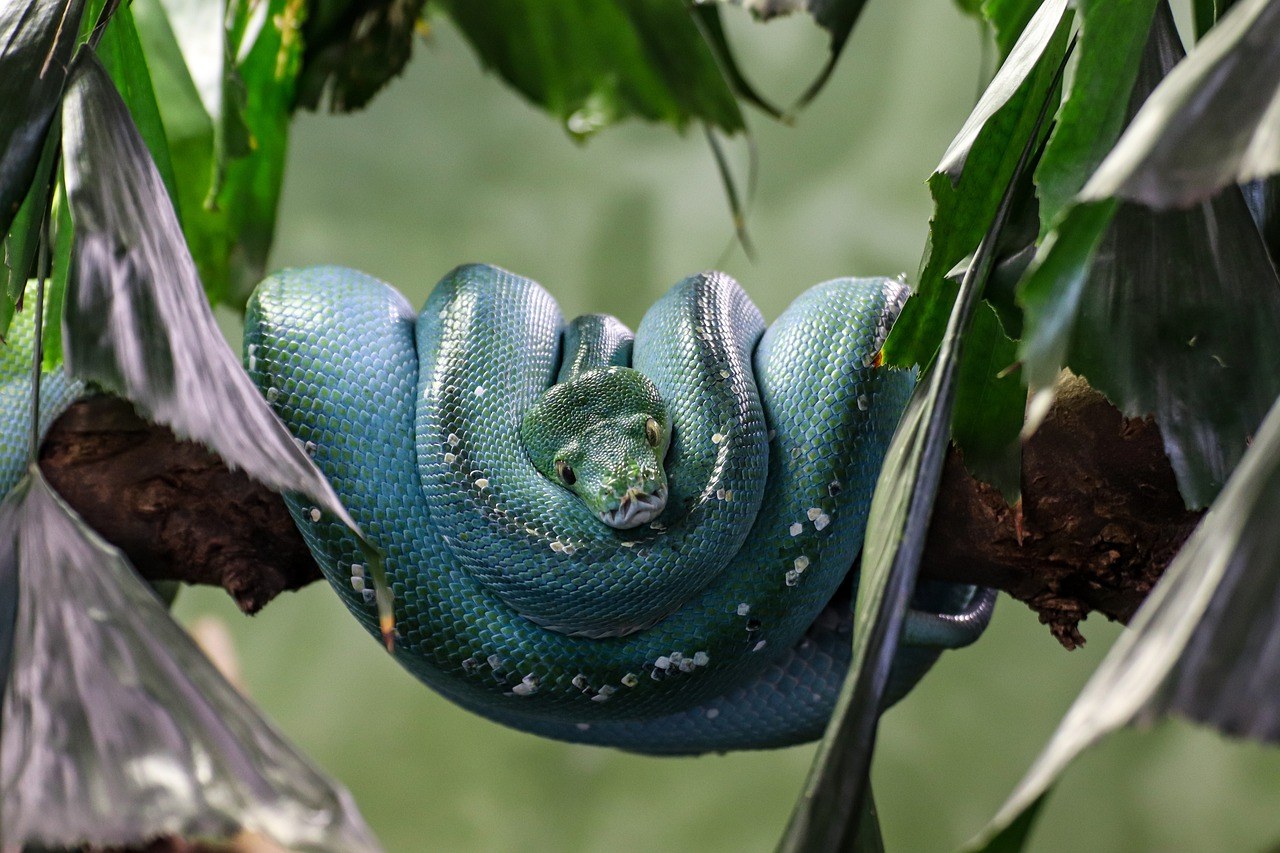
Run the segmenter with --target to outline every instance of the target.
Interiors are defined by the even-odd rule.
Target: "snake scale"
[[[908,292],[890,279],[840,279],[811,288],[769,327],[736,281],[718,272],[680,281],[647,312],[634,335],[614,318],[594,314],[566,323],[553,298],[537,283],[492,266],[468,264],[444,276],[419,314],[392,287],[354,270],[326,267],[281,271],[261,283],[248,305],[245,366],[272,406],[328,478],[365,533],[385,554],[397,625],[395,655],[411,673],[451,700],[498,722],[550,737],[662,755],[779,746],[817,738],[831,713],[851,656],[851,596],[871,495],[886,448],[914,385],[915,373],[879,366],[879,349]],[[926,583],[917,592],[892,678],[891,699],[904,695],[945,648],[970,642],[986,625],[992,599],[987,590]],[[321,568],[353,614],[376,636],[378,627],[370,579],[357,540],[343,525],[295,495],[289,509]]]

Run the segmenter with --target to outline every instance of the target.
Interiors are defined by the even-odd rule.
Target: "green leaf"
[[[49,127],[57,108],[66,78],[66,69],[74,48],[84,8],[84,0],[10,0],[0,6],[0,234],[7,234],[33,179]]]
[[[1077,5],[1080,23],[1079,58],[1071,85],[1055,120],[1055,125],[1035,175],[1040,205],[1041,233],[1045,233],[1065,205],[1075,196],[1111,149],[1129,119],[1128,100],[1116,94],[1131,91],[1137,77],[1155,10],[1164,0],[1079,0]]]
[[[1083,199],[1118,197],[1159,210],[1189,206],[1212,196],[1224,187],[1259,179],[1280,171],[1280,145],[1275,144],[1277,118],[1280,114],[1280,4],[1266,0],[1241,0],[1205,37],[1151,95],[1113,150],[1082,191]]]
[[[130,8],[123,5],[116,10],[106,28],[96,49],[97,54],[113,80],[153,158],[172,199],[177,199],[177,183],[170,157],[168,140],[164,129],[152,84],[151,74],[140,43]]]
[[[1280,394],[1280,349],[1273,344],[1280,321],[1280,283],[1238,188],[1232,187],[1188,210],[1153,212],[1139,205],[1106,199],[1082,202],[1068,209],[1043,245],[1020,291],[1026,310],[1026,331],[1021,350],[1029,384],[1036,390],[1028,414],[1028,431],[1036,426],[1048,408],[1059,368],[1068,365],[1130,416],[1155,415],[1182,493],[1190,505],[1201,506],[1211,501],[1241,457],[1272,401]],[[1130,109],[1135,112],[1159,75],[1177,59],[1178,43],[1171,16],[1163,9],[1157,18]],[[1121,152],[1119,146],[1102,168]]]
[[[995,248],[1013,207],[1014,198],[1029,169],[1034,148],[1053,101],[1050,96],[1065,63],[1060,59],[1008,181],[994,216],[964,276],[936,358],[913,393],[887,451],[870,508],[855,605],[852,662],[802,795],[793,812],[781,846],[785,850],[848,850],[863,831],[868,808],[869,774],[877,727],[910,600],[916,586],[920,562],[947,451],[958,380],[969,327],[981,303],[981,293],[994,264]]]
[[[1027,397],[1021,378],[1013,368],[1017,357],[1017,344],[1007,336],[993,308],[984,301],[975,310],[971,328],[967,334],[956,385],[955,409],[952,424],[952,438],[962,449],[965,466],[976,477],[999,488],[1008,502],[1016,501],[1020,490],[1020,457],[1018,436],[1022,426]]]
[[[213,666],[116,549],[100,539],[52,490],[34,465],[0,507],[0,593],[16,593],[16,605],[0,601],[1,637],[12,636],[11,673],[4,695],[0,753],[22,758],[6,760],[0,772],[0,843],[7,847],[138,846],[160,836],[229,838],[243,829],[257,832],[290,849],[376,851],[378,846],[346,791],[310,764]]]
[[[1012,824],[1040,799],[1067,766],[1083,750],[1126,723],[1174,712],[1214,725],[1228,733],[1273,741],[1280,741],[1280,657],[1273,653],[1280,629],[1280,529],[1275,520],[1280,514],[1280,403],[1272,409],[1230,481],[1072,705],[1050,741],[977,843]]]
[[[438,5],[452,18],[486,66],[494,70],[531,101],[562,121],[569,132],[580,139],[632,116],[683,128],[698,119],[729,134],[745,129],[741,110],[713,52],[681,0],[561,0],[552,4],[541,0],[495,0],[482,4],[461,0],[439,0]]]
[[[319,0],[307,5],[302,35],[305,51],[298,87],[297,105],[309,109],[318,109],[327,92],[329,109],[335,112],[348,112],[364,108],[387,83],[401,72],[411,55],[413,38],[426,0]],[[290,3],[288,9],[301,9],[301,4]]]
[[[1002,57],[1007,57],[1041,4],[1039,0],[984,0],[981,4],[981,16],[991,24],[995,34],[997,47]]]
[[[789,117],[812,101],[822,90],[830,78],[867,0],[721,0],[747,9],[760,20],[766,21],[798,12],[804,12],[812,15],[816,23],[830,34],[829,56],[820,72],[788,111]]]
[[[42,220],[49,214],[52,186],[52,170],[60,149],[60,124],[56,116],[47,138],[29,190],[12,223],[4,243],[5,263],[8,268],[4,292],[0,297],[0,313],[5,315],[0,323],[0,339],[5,335],[16,304],[24,291],[28,280],[33,277]]]
[[[272,241],[287,148],[287,131],[302,47],[296,28],[297,0],[268,0],[259,6],[262,21],[235,19],[231,39],[243,29],[236,50],[235,80],[243,87],[244,104],[238,112],[251,134],[251,151],[220,165],[215,121],[208,115],[177,39],[159,0],[134,0],[135,18],[159,97],[160,112],[180,183],[177,194],[185,236],[210,299],[240,309],[263,273]],[[212,176],[222,176],[215,186]]]
[[[170,426],[179,437],[200,441],[218,453],[228,465],[279,491],[303,492],[359,535],[359,530],[323,476],[269,408],[222,337],[205,297],[167,192],[121,98],[92,51],[77,55],[63,105],[63,143],[68,195],[76,226],[73,266],[63,321],[66,331],[68,372],[126,397],[151,420]],[[379,600],[385,638],[392,635],[390,599],[383,583]],[[382,570],[372,547],[361,538],[374,560],[375,583]]]
[[[1057,83],[1055,71],[1064,52],[1069,22],[1066,0],[1045,0],[949,148],[929,182],[935,205],[929,242],[915,295],[909,302],[884,347],[887,362],[902,366],[929,363],[938,347],[955,297],[955,288],[945,280],[953,268],[975,250],[994,215],[1023,148],[1037,124],[1038,111]]]
[[[47,371],[58,369],[63,362],[62,340],[63,326],[59,319],[62,315],[68,283],[71,272],[74,229],[65,186],[64,170],[60,167],[51,211],[52,221],[52,255],[45,298],[48,321],[43,324],[42,348],[42,368]]]

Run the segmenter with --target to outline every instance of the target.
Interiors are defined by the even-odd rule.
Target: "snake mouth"
[[[653,520],[662,512],[666,505],[668,492],[666,486],[661,486],[651,494],[638,489],[629,489],[615,508],[599,512],[599,516],[604,523],[614,528],[621,529],[633,528]]]

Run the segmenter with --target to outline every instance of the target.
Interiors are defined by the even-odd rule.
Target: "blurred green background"
[[[365,113],[344,117],[302,115],[295,125],[273,265],[347,264],[385,278],[419,303],[437,279],[459,262],[493,262],[539,280],[556,295],[567,314],[609,310],[632,324],[670,284],[695,271],[720,266],[737,277],[771,319],[805,287],[835,276],[914,273],[925,242],[930,205],[924,181],[975,99],[983,62],[977,27],[944,0],[870,3],[833,81],[793,129],[752,116],[760,169],[749,222],[758,255],[753,263],[732,245],[729,213],[711,156],[701,135],[629,123],[581,146],[480,68],[455,31],[439,20],[406,71]],[[343,610],[326,586],[315,584],[301,593],[281,597],[255,619],[243,619],[220,591],[190,590],[177,603],[181,619],[216,613],[230,625],[238,646],[247,690],[313,759],[348,786],[388,850],[771,851],[801,786],[814,747],[693,759],[655,759],[545,741],[499,727],[450,706],[401,671]],[[1086,649],[1065,653],[1024,606],[1004,600],[986,637],[974,648],[949,654],[916,691],[883,719],[874,783],[889,850],[951,850],[978,830],[1013,787],[1117,632],[1116,626],[1088,622]],[[1178,723],[1143,734],[1124,732],[1078,761],[1044,811],[1034,850],[1262,850],[1280,841],[1280,755]],[[807,83],[825,57],[826,38],[804,18],[761,26],[732,9],[728,22],[745,67],[765,90],[784,103]],[[730,150],[744,175],[748,148],[739,140]]]

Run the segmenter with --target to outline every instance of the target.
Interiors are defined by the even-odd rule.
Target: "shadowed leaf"
[[[331,112],[346,112],[361,109],[392,79],[401,73],[412,53],[412,42],[426,0],[319,0],[308,5],[302,32],[306,50],[298,85],[297,105],[315,111],[326,98]]]
[[[989,836],[1016,822],[1039,800],[1066,767],[1083,750],[1116,729],[1136,719],[1146,721],[1171,711],[1215,726],[1227,733],[1280,742],[1280,657],[1274,650],[1280,639],[1280,566],[1274,557],[1280,550],[1280,473],[1280,407],[1274,407],[1230,481],[1073,704],[1047,746],[983,834]]]
[[[116,90],[92,52],[84,50],[75,61],[64,104],[64,159],[69,200],[77,228],[65,314],[66,364],[73,375],[119,393],[135,403],[150,419],[170,426],[178,436],[204,442],[228,463],[276,490],[302,492],[354,531],[358,529],[325,479],[260,396],[216,326],[165,188]],[[390,600],[384,584],[378,600],[385,636],[390,642]],[[381,574],[381,563],[375,559],[372,570]]]
[[[1188,206],[1214,196],[1223,187],[1265,177],[1280,171],[1280,3],[1264,0],[1240,0],[1150,96],[1117,145],[1081,193],[1087,199],[1118,197],[1160,210]]]
[[[739,106],[714,54],[682,0],[561,0],[552,4],[541,0],[495,0],[482,4],[461,0],[439,0],[438,5],[452,18],[486,66],[492,69],[530,100],[564,122],[568,132],[582,139],[612,124],[632,116],[684,128],[695,119],[731,134],[745,128]]]
[[[888,449],[872,501],[863,548],[854,615],[853,659],[802,795],[792,814],[781,848],[788,851],[851,849],[858,841],[869,807],[869,774],[877,727],[910,600],[916,586],[919,565],[948,448],[959,373],[972,320],[981,303],[981,293],[993,266],[996,247],[1054,99],[1050,97],[1066,61],[1060,54],[1016,163],[1007,180],[1000,203],[963,278],[937,356],[914,391]]]
[[[1025,143],[1030,137],[1042,104],[1055,86],[1055,70],[1065,49],[1069,19],[1066,0],[1045,0],[945,154],[929,182],[935,205],[928,246],[916,290],[885,345],[885,358],[890,363],[904,366],[928,364],[937,350],[957,291],[945,277],[967,256],[974,252],[997,208]]]
[[[1182,494],[1192,506],[1209,504],[1239,460],[1272,401],[1280,394],[1280,349],[1273,344],[1280,324],[1280,283],[1239,190],[1233,186],[1187,210],[1155,212],[1136,204],[1101,199],[1084,201],[1068,209],[1044,243],[1019,293],[1026,310],[1026,331],[1021,350],[1033,396],[1027,430],[1034,429],[1051,403],[1055,377],[1064,364],[1085,377],[1128,415],[1155,415]],[[1163,7],[1157,16],[1129,110],[1133,113],[1180,52],[1171,16]]]
[[[0,6],[0,234],[6,234],[32,182],[48,129],[58,106],[84,9],[84,0],[9,0]]]
[[[0,754],[0,844],[59,847],[140,845],[159,836],[227,838],[247,828],[291,849],[326,851],[373,851],[379,849],[346,790],[327,779],[301,755],[218,672],[116,549],[101,540],[55,495],[35,466],[0,507],[0,594],[17,592],[17,600],[0,600],[0,616],[13,615],[12,669],[4,695]]]

